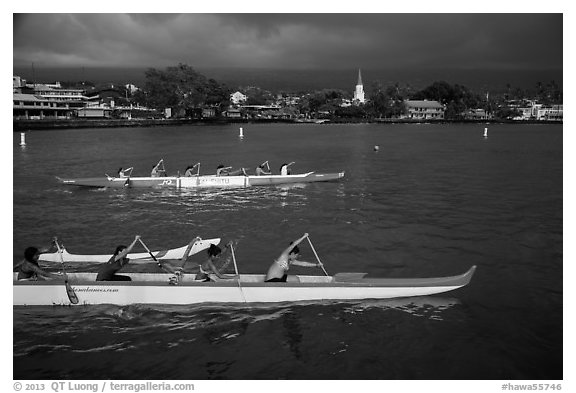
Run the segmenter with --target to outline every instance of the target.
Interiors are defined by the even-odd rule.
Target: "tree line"
[[[498,118],[504,118],[515,115],[515,109],[508,105],[509,101],[525,99],[529,94],[539,102],[545,104],[562,103],[562,90],[555,81],[545,84],[537,82],[535,92],[530,92],[507,85],[505,93],[489,96],[485,92],[479,93],[459,84],[450,84],[444,81],[436,81],[422,90],[415,90],[408,85],[403,86],[398,83],[386,86],[377,80],[365,90],[369,99],[365,104],[342,106],[343,101],[352,101],[352,92],[335,89],[327,89],[301,94],[298,104],[283,109],[293,114],[303,114],[311,116],[325,115],[346,118],[397,118],[407,113],[405,100],[431,100],[440,102],[445,108],[445,119],[460,119],[468,109],[482,109]],[[144,86],[130,96],[130,102],[154,109],[172,108],[174,115],[178,117],[192,116],[204,107],[213,107],[217,114],[227,109],[230,104],[230,95],[233,91],[226,85],[204,76],[188,65],[181,63],[162,70],[151,68],[146,71]],[[251,88],[244,92],[248,97],[247,105],[271,105],[275,100],[271,93],[258,88]]]

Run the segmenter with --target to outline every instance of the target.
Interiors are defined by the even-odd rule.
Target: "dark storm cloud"
[[[165,66],[183,62],[198,67],[336,68],[376,67],[381,68],[409,67],[436,68],[449,66],[454,68],[519,69],[562,68],[562,14],[21,14],[14,17],[14,65],[24,65],[34,62],[46,65],[77,66]]]

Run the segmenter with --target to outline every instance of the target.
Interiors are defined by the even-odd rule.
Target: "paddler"
[[[315,263],[296,260],[300,255],[298,245],[309,236],[307,232],[302,237],[290,243],[290,246],[284,250],[280,256],[273,262],[268,271],[264,282],[287,282],[287,275],[290,265],[294,265],[306,267],[317,267],[321,266],[320,263]]]
[[[255,175],[258,176],[267,175],[271,175],[271,172],[264,169],[267,165],[268,161],[266,161],[258,166],[255,171]]]
[[[238,277],[235,275],[230,275],[222,274],[221,271],[225,270],[232,260],[231,257],[231,249],[233,242],[229,241],[225,248],[226,249],[223,254],[221,248],[213,244],[207,249],[208,258],[201,264],[198,264],[199,272],[195,277],[195,281],[209,282],[213,281],[208,274],[213,274],[222,279],[233,279]],[[195,237],[189,244],[180,260],[180,266],[176,267],[166,260],[159,261],[161,267],[165,270],[176,275],[176,279],[175,284],[179,281],[184,273],[184,269],[189,255],[195,243],[201,241],[201,237]],[[222,260],[224,261],[218,269],[215,264],[220,264]]]
[[[191,177],[199,175],[196,173],[194,173],[194,168],[195,168],[200,164],[198,163],[194,165],[190,165],[186,168],[185,172],[184,177]]]
[[[118,246],[109,261],[101,265],[98,270],[96,281],[131,281],[131,277],[115,274],[120,270],[129,262],[127,255],[132,249],[136,243],[140,239],[140,235],[136,235],[134,241],[127,247],[123,245]]]
[[[247,175],[244,168],[241,168],[235,171],[231,171],[232,167],[231,166],[225,167],[224,165],[220,164],[217,168],[216,172],[216,176],[234,176],[242,174],[242,175],[247,176]]]
[[[221,248],[213,244],[211,244],[207,251],[208,257],[205,262],[199,265],[200,272],[197,274],[195,280],[198,281],[209,282],[213,281],[208,274],[213,274],[222,279],[233,279],[239,277],[236,275],[230,275],[222,274],[220,271],[226,268],[232,260],[231,249],[233,242],[229,241],[225,247],[225,251],[223,254]],[[224,264],[218,269],[215,265],[221,260],[225,260]]]
[[[17,280],[50,280],[56,278],[62,278],[62,276],[57,274],[51,273],[44,270],[40,267],[38,262],[40,254],[45,253],[52,253],[58,251],[56,244],[53,241],[50,246],[40,248],[32,247],[26,248],[24,252],[24,259],[14,266],[18,268],[18,273]]]
[[[280,168],[280,175],[284,176],[292,174],[291,173],[291,171],[289,167],[295,163],[296,162],[291,162],[289,163],[284,163]]]

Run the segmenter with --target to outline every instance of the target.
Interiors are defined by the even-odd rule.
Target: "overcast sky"
[[[13,66],[28,66],[32,63],[44,66],[98,66],[161,67],[183,63],[196,67],[247,67],[289,69],[401,68],[406,67],[439,68],[479,68],[491,70],[530,70],[562,68],[563,14],[14,14],[13,47]]]

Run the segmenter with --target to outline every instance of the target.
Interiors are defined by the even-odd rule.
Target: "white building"
[[[127,84],[124,86],[126,90],[130,92],[130,94],[134,94],[135,92],[139,90],[139,88],[132,84]]]
[[[544,120],[563,121],[563,105],[559,105],[545,106],[534,101],[528,101],[529,106],[525,106],[521,107],[511,106],[522,113],[518,116],[517,116],[512,120]]]
[[[230,95],[230,100],[234,105],[238,105],[239,104],[247,101],[248,97],[244,94],[238,91]]]
[[[444,115],[445,107],[440,103],[436,101],[420,100],[405,100],[405,103],[408,114],[404,118],[419,120],[440,119],[444,119]]]
[[[360,69],[359,68],[358,77],[358,81],[355,89],[354,96],[354,100],[361,104],[365,103],[365,95],[364,93]]]

